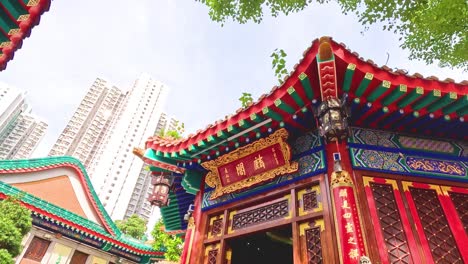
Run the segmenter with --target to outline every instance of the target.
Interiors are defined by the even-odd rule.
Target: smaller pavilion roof
[[[52,0],[2,0],[0,3],[0,71],[6,68],[8,62],[13,58],[16,51],[22,47],[23,41],[26,38],[30,36],[33,27],[39,24],[41,16],[44,12],[48,11]]]
[[[103,225],[99,224],[73,212],[58,206],[4,182],[0,180],[0,199],[9,196],[19,196],[24,206],[30,209],[37,217],[48,219],[71,230],[78,230],[91,238],[95,238],[112,246],[118,248],[135,255],[146,257],[163,258],[164,252],[154,250],[151,246],[127,237],[119,230],[106,211],[98,198],[84,167],[78,160],[72,157],[49,157],[45,158],[22,160],[0,160],[0,179],[6,175],[27,173],[34,172],[41,172],[58,168],[67,168],[72,170],[77,174],[81,184],[99,217]]]

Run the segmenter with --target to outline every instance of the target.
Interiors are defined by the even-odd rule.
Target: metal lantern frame
[[[347,96],[344,96],[344,98],[340,100],[339,98],[330,97],[323,100],[315,110],[315,114],[319,122],[319,129],[321,136],[323,136],[327,142],[339,141],[344,140],[349,136],[349,125],[347,119],[349,115],[349,111],[346,104]]]
[[[170,204],[169,194],[174,181],[174,177],[168,173],[161,172],[156,174],[154,172],[152,175],[151,184],[154,186],[152,195],[148,199],[152,206],[164,207]]]

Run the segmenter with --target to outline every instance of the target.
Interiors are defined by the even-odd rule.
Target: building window
[[[25,259],[33,260],[34,261],[41,262],[41,261],[45,254],[49,246],[50,242],[50,241],[37,237],[33,237],[26,252],[23,257]]]
[[[85,264],[87,260],[89,255],[80,251],[76,250],[75,251],[71,259],[70,263],[77,264]]]

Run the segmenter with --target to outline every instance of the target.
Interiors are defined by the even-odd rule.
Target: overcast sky
[[[171,87],[166,111],[186,124],[187,132],[193,132],[236,110],[240,105],[238,99],[243,91],[252,93],[255,99],[267,92],[276,84],[269,56],[275,48],[283,48],[288,55],[287,66],[290,71],[314,39],[325,35],[332,36],[337,42],[342,42],[366,59],[371,59],[379,65],[385,64],[388,52],[390,56],[387,66],[407,69],[411,73],[418,72],[426,76],[435,75],[442,79],[450,77],[458,81],[468,78],[460,71],[429,66],[421,62],[409,61],[407,52],[399,48],[398,37],[376,26],[361,35],[362,27],[354,16],[341,14],[339,7],[333,3],[322,5],[312,5],[302,12],[285,17],[271,18],[267,16],[261,24],[244,24],[228,23],[223,27],[209,19],[207,7],[193,0],[178,1],[174,0],[96,0],[62,1],[54,0],[49,11],[42,16],[40,25],[34,28],[30,38],[25,40],[22,48],[16,52],[14,60],[10,61],[6,70],[0,73],[0,80],[28,92],[28,100],[36,114],[44,118],[49,123],[49,129],[35,156],[46,155],[96,77],[103,78],[123,89],[128,89],[141,72],[146,72]]]

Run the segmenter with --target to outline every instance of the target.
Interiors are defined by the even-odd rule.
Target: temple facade
[[[468,263],[468,135],[468,82],[455,83],[452,79],[440,80],[433,76],[425,78],[419,74],[407,75],[405,71],[379,67],[369,60],[364,60],[341,44],[326,37],[313,41],[303,58],[279,87],[275,87],[253,104],[183,139],[152,137],[148,139],[144,149],[135,149],[134,153],[143,159],[153,173],[154,191],[150,199],[153,205],[159,206],[167,230],[186,232],[182,263],[232,263]]]

